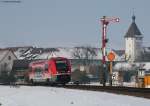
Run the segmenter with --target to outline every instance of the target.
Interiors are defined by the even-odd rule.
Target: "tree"
[[[8,76],[9,76],[7,72],[8,71],[1,71],[0,78],[0,82],[3,83],[7,83],[8,81]]]
[[[93,59],[95,55],[96,56],[97,55],[95,50],[96,49],[89,46],[82,46],[80,47],[75,47],[73,53],[73,57],[77,59]]]
[[[99,77],[100,73],[100,70],[99,65],[91,65],[89,69],[89,74],[93,75],[95,77]]]
[[[95,56],[97,55],[96,52],[95,48],[93,48],[89,46],[83,46],[79,47],[75,47],[73,53],[72,54],[75,59],[79,59],[83,66],[84,66],[86,72],[87,71],[90,69],[88,69],[91,64],[92,64],[94,57]]]
[[[90,80],[87,75],[86,72],[83,72],[77,69],[77,71],[76,69],[73,73],[72,71],[72,81],[74,82],[78,81],[80,83],[88,83]]]
[[[16,82],[15,72],[13,71],[11,71],[8,77],[9,84],[11,82]]]
[[[15,82],[16,80],[16,79],[13,73],[12,72],[8,73],[8,71],[4,70],[6,71],[2,71],[0,75],[0,82],[5,84],[9,84],[11,82]]]

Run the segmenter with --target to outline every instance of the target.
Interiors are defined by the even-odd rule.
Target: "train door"
[[[44,69],[41,67],[36,67],[34,70],[34,76],[33,80],[36,82],[43,82],[44,78],[43,77],[43,73]]]
[[[54,60],[52,59],[50,59],[48,64],[49,66],[48,65],[49,69],[48,68],[50,76],[50,81],[53,82],[55,82],[57,72],[56,74],[56,68],[54,62]]]

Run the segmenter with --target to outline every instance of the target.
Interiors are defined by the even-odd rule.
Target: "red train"
[[[70,62],[67,58],[59,57],[55,57],[57,58],[52,58],[48,60],[42,60],[31,62],[29,65],[29,69],[28,78],[30,82],[34,84],[36,83],[40,83],[55,84],[55,83],[58,84],[64,84],[68,83],[71,79],[71,67]]]

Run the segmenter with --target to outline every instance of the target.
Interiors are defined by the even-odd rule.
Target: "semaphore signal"
[[[119,22],[119,18],[114,17],[110,17],[102,16],[104,17],[100,19],[102,20],[100,20],[102,25],[102,48],[101,46],[102,52],[102,56],[103,70],[105,74],[106,66],[106,44],[108,41],[106,34],[108,33],[106,33],[107,31],[107,27],[110,22],[113,23]],[[105,75],[104,74],[103,79],[104,77],[103,86],[105,86]]]

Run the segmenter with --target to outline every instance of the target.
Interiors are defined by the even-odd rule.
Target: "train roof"
[[[23,69],[28,69],[29,64],[34,60],[14,60],[12,68],[12,70],[16,70]]]
[[[36,64],[41,62],[42,63],[46,62],[47,61],[49,60],[43,60],[39,59],[37,60],[14,60],[12,70],[26,69],[28,69],[28,68],[30,64]],[[54,57],[49,59],[55,59],[53,60],[57,59],[55,60],[63,59],[67,59],[63,57]]]
[[[12,70],[17,70],[24,69],[28,69],[30,63],[34,62],[35,61],[39,61],[37,60],[14,60],[13,63]]]
[[[30,65],[42,64],[47,62],[49,60],[36,60],[38,61],[34,61],[29,64]]]

